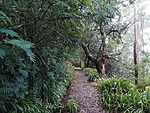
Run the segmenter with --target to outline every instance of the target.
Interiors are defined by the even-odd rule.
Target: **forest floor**
[[[73,99],[77,102],[81,109],[80,113],[109,113],[105,111],[100,107],[99,102],[99,95],[98,90],[94,87],[92,86],[90,82],[88,82],[87,78],[83,73],[82,71],[78,71],[77,70],[76,75],[73,81],[72,82],[71,86],[69,90],[69,98]]]

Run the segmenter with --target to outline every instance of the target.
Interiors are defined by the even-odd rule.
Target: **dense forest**
[[[150,60],[148,47],[148,33],[144,30],[149,28],[149,15],[144,12],[147,6],[141,4],[145,1],[139,0],[0,0],[0,113],[79,113],[82,108],[79,103],[72,99],[73,100],[66,99],[64,103],[63,99],[67,93],[72,82],[76,76],[82,72],[86,75],[87,79],[92,86],[96,88],[99,93],[99,102],[101,107],[109,112],[128,113],[150,113]],[[86,113],[99,113],[95,111]],[[81,72],[76,73],[80,70]]]

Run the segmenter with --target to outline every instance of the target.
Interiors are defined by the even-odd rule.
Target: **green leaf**
[[[3,58],[5,58],[3,57],[7,54],[6,53],[4,50],[0,48],[0,57]]]
[[[0,16],[0,19],[4,19],[6,17]]]
[[[13,0],[14,3],[19,10],[23,10],[25,8],[23,8],[21,3]]]
[[[31,49],[32,48],[34,44],[28,41],[21,39],[12,39],[10,40],[5,40],[5,43],[8,43],[19,47],[25,50],[26,52],[26,49]]]
[[[6,19],[10,24],[11,22],[11,21],[4,12],[0,11],[0,19]]]
[[[4,12],[0,11],[0,14],[4,17],[6,17],[6,14]]]
[[[22,77],[17,77],[17,81],[21,83],[25,82],[24,81],[24,78]]]
[[[0,89],[0,93],[10,93],[12,90],[12,88],[5,87],[1,87]]]
[[[1,28],[3,29],[0,29],[1,34],[2,33],[6,33],[6,36],[10,35],[12,37],[19,37],[18,33],[14,32],[13,30],[5,29]]]
[[[17,104],[16,103],[17,108],[21,111],[23,111],[23,108]]]
[[[91,0],[84,0],[84,3],[88,5],[89,4],[91,3]]]
[[[66,7],[70,8],[70,7],[66,2],[62,1],[58,1],[57,4],[58,5],[63,5],[61,6]]]
[[[109,4],[106,4],[106,8],[112,13],[116,12],[116,9]]]
[[[33,52],[31,50],[27,50],[26,53],[28,57],[29,55],[30,60],[34,62],[35,62],[35,56]]]
[[[13,87],[14,86],[13,82],[5,81],[7,82],[3,82],[2,84],[9,87]]]
[[[18,69],[21,74],[27,78],[28,76],[28,72],[26,70]]]
[[[26,54],[30,59],[30,60],[34,62],[35,61],[35,57],[34,53],[30,50],[33,46],[34,44],[28,41],[21,39],[17,40],[19,39],[13,39],[9,40],[5,40],[6,45],[8,43],[16,46],[22,49],[26,52]]]

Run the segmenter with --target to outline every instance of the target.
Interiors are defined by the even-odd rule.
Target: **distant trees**
[[[146,78],[147,74],[148,74],[146,70],[147,70],[148,66],[145,66],[145,60],[147,59],[149,59],[147,55],[148,55],[148,50],[147,52],[148,45],[147,47],[148,41],[147,42],[149,33],[147,31],[147,25],[149,22],[148,16],[149,16],[146,12],[146,7],[147,1],[144,1],[138,0],[134,3],[136,3],[136,18],[135,20],[134,13],[134,4],[129,7],[128,8],[128,12],[125,7],[122,14],[126,17],[126,21],[129,22],[131,22],[130,27],[129,27],[127,32],[123,37],[122,39],[124,43],[121,45],[124,47],[122,55],[119,57],[122,57],[122,66],[119,67],[122,67],[124,71],[121,71],[126,75],[133,76],[133,81],[136,83],[141,81],[141,79]],[[136,32],[137,33],[134,33],[134,26],[135,24]],[[147,65],[149,65],[149,61],[147,60]],[[135,36],[136,34],[136,40],[134,40]],[[147,24],[145,24],[146,21]],[[136,58],[136,60],[133,59]],[[136,44],[135,46],[133,45]],[[135,65],[136,62],[136,67]],[[137,71],[138,69],[138,73]],[[129,16],[126,16],[127,15]],[[135,48],[137,49],[134,49]],[[137,54],[134,54],[135,53]]]

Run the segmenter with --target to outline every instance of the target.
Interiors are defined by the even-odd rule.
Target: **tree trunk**
[[[104,75],[105,73],[105,61],[101,59],[99,60],[97,60],[95,64],[96,66],[97,71],[100,75]]]
[[[97,71],[100,75],[104,75],[105,73],[105,60],[109,57],[105,55],[103,56],[101,57],[103,58],[98,59],[94,58],[94,55],[93,57],[89,49],[86,45],[82,44],[82,47],[85,53],[89,60],[90,60],[95,64]]]
[[[134,58],[135,72],[135,84],[139,83],[138,82],[138,74],[137,61],[137,42],[136,29],[136,5],[134,2]]]
[[[89,63],[90,63],[89,57],[87,57],[86,67],[89,67]]]

